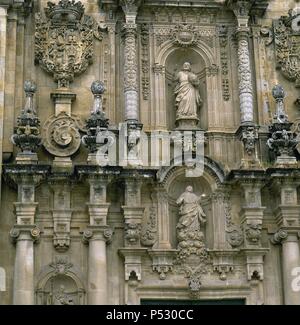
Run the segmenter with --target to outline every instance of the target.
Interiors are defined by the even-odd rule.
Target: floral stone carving
[[[78,117],[74,115],[70,116],[63,112],[57,116],[53,115],[47,119],[44,125],[42,130],[43,140],[43,144],[47,151],[55,156],[62,157],[67,157],[72,155],[79,149],[81,141],[79,130],[84,131],[84,127],[81,121]]]
[[[44,16],[40,13],[36,14],[35,49],[35,62],[54,77],[54,80],[58,82],[58,87],[68,87],[70,82],[72,82],[75,76],[83,73],[92,62],[93,54],[93,38],[95,37],[101,40],[103,28],[94,22],[93,18],[84,14],[84,7],[80,1],[78,2],[65,0],[61,0],[56,4],[48,1]]]

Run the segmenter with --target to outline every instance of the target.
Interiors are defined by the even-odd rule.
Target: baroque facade
[[[300,304],[300,171],[300,112],[300,4],[293,0],[202,0],[176,1],[152,0],[59,0],[0,0],[0,158],[2,162],[0,188],[0,304],[74,304],[139,304],[153,301],[163,303],[202,301],[253,304]],[[154,135],[160,139],[154,144],[149,139]],[[191,141],[180,138],[184,131]],[[199,157],[197,134],[201,136]],[[191,153],[190,159],[181,159],[187,152]],[[171,162],[162,163],[167,156]]]

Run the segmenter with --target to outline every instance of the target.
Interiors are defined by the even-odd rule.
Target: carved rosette
[[[43,144],[46,150],[50,153],[55,156],[62,157],[67,157],[72,155],[77,152],[80,146],[81,140],[79,130],[84,132],[84,128],[79,118],[75,115],[70,116],[63,112],[57,116],[53,115],[47,119],[42,129],[43,140]]]
[[[102,27],[96,24],[93,18],[84,14],[84,7],[80,1],[76,2],[67,0],[61,0],[56,4],[49,1],[45,10],[45,16],[41,13],[36,14],[35,20],[36,24],[35,37],[35,62],[41,66],[46,71],[51,74],[58,83],[58,87],[68,87],[70,82],[72,82],[75,76],[83,73],[92,62],[93,54],[93,38],[102,39]]]

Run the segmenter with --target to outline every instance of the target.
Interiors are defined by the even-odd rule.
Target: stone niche
[[[204,60],[201,57],[196,51],[190,48],[181,47],[176,49],[167,57],[166,64],[165,82],[167,109],[167,124],[169,129],[174,129],[175,127],[176,111],[174,90],[176,86],[176,82],[175,80],[177,73],[181,70],[184,63],[187,62],[191,63],[192,72],[196,74],[200,81],[200,87],[199,87],[201,98],[203,102],[202,107],[198,109],[198,117],[200,120],[199,126],[203,129],[207,129],[207,118],[206,81],[207,71]]]
[[[204,235],[204,241],[207,247],[212,247],[213,243],[213,220],[211,202],[210,198],[211,192],[211,188],[208,182],[204,177],[198,178],[186,178],[184,173],[176,177],[171,183],[168,194],[169,198],[170,229],[170,240],[172,248],[176,248],[178,244],[176,233],[176,227],[179,220],[179,208],[176,202],[180,195],[185,192],[187,186],[193,186],[193,191],[196,195],[201,197],[201,201],[200,203],[206,215],[206,224],[200,228]]]
[[[78,276],[80,272],[79,269],[69,262],[69,258],[66,256],[56,256],[55,261],[42,269],[36,289],[36,304],[41,305],[81,305],[85,304],[85,291],[83,283],[81,279],[82,275]]]

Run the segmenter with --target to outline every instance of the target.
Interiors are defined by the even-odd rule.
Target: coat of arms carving
[[[289,10],[288,15],[281,17],[273,22],[272,28],[264,27],[261,30],[261,34],[264,39],[266,46],[268,46],[273,43],[275,48],[276,64],[277,69],[281,71],[284,77],[295,83],[295,88],[300,88],[300,6],[296,5],[294,9]],[[296,105],[300,107],[300,96],[295,102]]]
[[[57,5],[49,1],[44,11],[44,14],[40,13],[36,14],[35,20],[36,24],[35,35],[35,63],[40,65],[44,70],[53,75],[55,81],[58,82],[58,88],[65,87],[69,87],[69,83],[73,81],[74,77],[84,72],[92,62],[93,54],[93,41],[94,37],[101,40],[103,36],[104,26],[98,25],[92,17],[84,14],[84,7],[80,1],[60,0]]]

